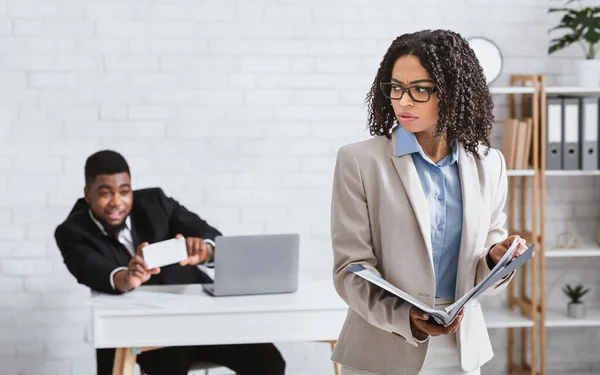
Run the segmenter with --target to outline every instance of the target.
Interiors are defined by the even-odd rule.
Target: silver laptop
[[[216,238],[215,265],[215,277],[214,284],[203,284],[204,289],[213,296],[254,295],[258,294],[291,293],[297,291],[298,281],[299,255],[299,234],[280,234],[274,235],[222,236]]]

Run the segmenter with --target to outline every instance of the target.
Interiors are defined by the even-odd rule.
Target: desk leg
[[[334,371],[336,375],[340,375],[341,370],[341,366],[338,363],[334,362],[333,363],[334,367]],[[336,344],[336,341],[322,341],[320,342],[325,342],[330,344],[332,352],[333,352],[334,349]]]
[[[115,354],[113,369],[113,375],[133,375],[136,361],[136,355],[133,355],[131,348],[117,348]]]
[[[334,362],[334,371],[336,375],[340,375],[341,370],[340,366],[341,367],[338,363]],[[336,341],[330,341],[330,342],[331,347],[332,353],[334,349],[336,344]]]

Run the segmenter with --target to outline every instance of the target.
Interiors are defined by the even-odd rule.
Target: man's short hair
[[[93,183],[98,175],[105,174],[111,175],[121,173],[126,173],[130,175],[130,170],[127,162],[123,156],[115,151],[108,150],[104,150],[95,153],[86,159],[85,170],[85,177],[86,185],[89,185]]]

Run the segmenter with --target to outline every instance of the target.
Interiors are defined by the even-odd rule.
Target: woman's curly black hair
[[[476,56],[466,40],[457,33],[445,30],[424,30],[414,33],[401,35],[392,42],[381,63],[374,81],[366,99],[368,107],[368,124],[371,135],[384,135],[390,138],[392,129],[397,120],[390,102],[384,95],[380,88],[380,82],[390,82],[393,65],[399,57],[410,55],[417,56],[434,81],[438,89],[439,109],[436,136],[446,135],[446,140],[449,145],[456,139],[463,144],[466,151],[478,156],[478,144],[489,146],[489,136],[494,122],[492,97],[482,69]]]

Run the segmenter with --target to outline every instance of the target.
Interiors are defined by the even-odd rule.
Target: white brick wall
[[[468,36],[481,35],[494,39],[503,51],[506,66],[498,84],[507,84],[510,73],[544,73],[551,82],[568,83],[572,57],[579,55],[576,47],[549,58],[546,53],[549,38],[546,31],[552,24],[545,0],[453,0],[387,1],[289,0],[205,1],[197,0],[0,0],[0,373],[4,375],[86,375],[94,372],[94,361],[89,339],[87,289],[76,284],[62,263],[51,233],[82,192],[84,158],[100,148],[114,148],[129,158],[136,187],[159,186],[228,234],[292,231],[302,234],[302,270],[326,278],[331,268],[328,223],[330,191],[335,151],[343,144],[366,137],[364,99],[383,54],[394,36],[421,28],[451,28]],[[550,179],[548,233],[563,229],[565,217],[576,220],[583,234],[591,236],[597,221],[599,181],[588,178],[579,181]],[[564,331],[549,331],[550,353],[569,353],[570,361],[555,359],[552,364],[566,370],[600,366],[597,358],[599,330],[571,330],[564,341]],[[332,374],[328,345],[312,343],[280,344],[292,375]],[[584,281],[598,285],[597,263],[552,260],[548,286],[551,305],[565,305],[559,290],[563,279],[578,280],[584,271]],[[503,373],[505,362],[505,331],[492,332],[497,355],[483,373]],[[500,120],[506,113],[505,100],[498,98]],[[599,287],[589,298],[600,302]]]

